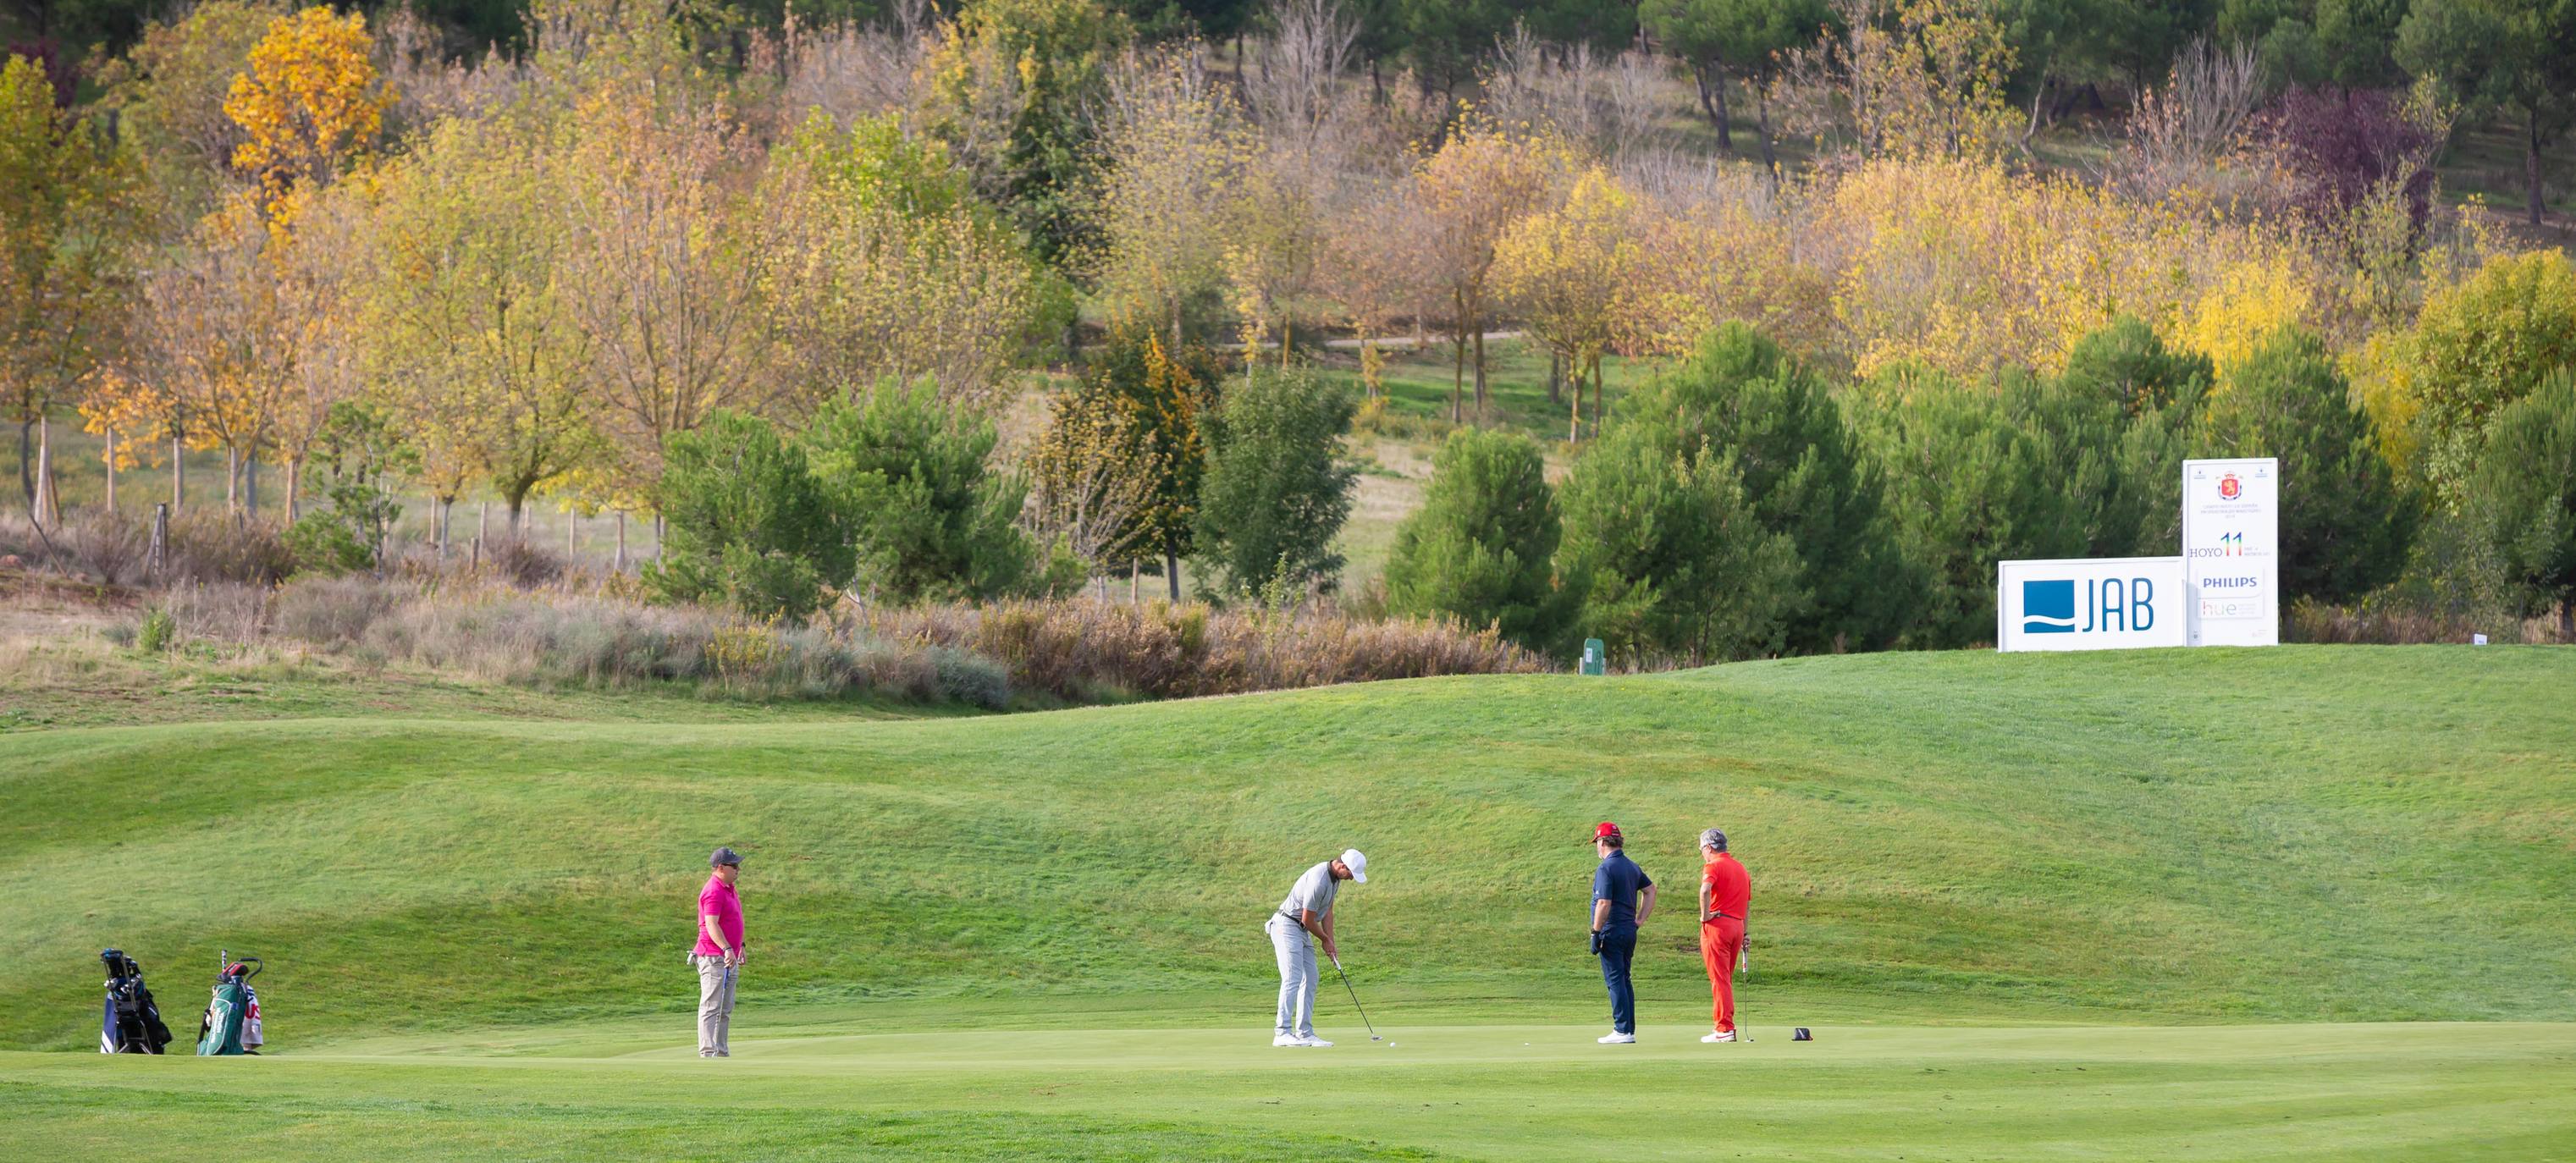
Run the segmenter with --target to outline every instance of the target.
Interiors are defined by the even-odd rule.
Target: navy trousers
[[[1632,1035],[1635,1031],[1635,995],[1630,977],[1638,931],[1632,926],[1611,929],[1604,932],[1600,958],[1603,976],[1610,1000],[1613,1030],[1619,1033]]]

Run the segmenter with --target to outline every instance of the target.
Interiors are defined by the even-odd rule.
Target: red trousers
[[[1700,944],[1713,995],[1713,1028],[1720,1033],[1735,1030],[1732,978],[1744,938],[1744,923],[1738,920],[1720,918],[1703,922],[1700,932]]]

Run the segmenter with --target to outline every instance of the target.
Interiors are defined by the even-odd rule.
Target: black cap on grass
[[[739,866],[742,862],[741,856],[729,847],[720,847],[711,854],[710,861],[710,867],[729,866]]]

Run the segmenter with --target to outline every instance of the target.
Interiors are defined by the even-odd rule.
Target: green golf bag
[[[197,1049],[198,1056],[235,1056],[254,1052],[245,1047],[245,1028],[254,1018],[256,1007],[248,982],[263,966],[259,958],[230,959],[228,952],[224,956],[225,968],[214,985],[210,1002],[202,1020]]]

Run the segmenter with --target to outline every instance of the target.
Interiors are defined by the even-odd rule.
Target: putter
[[[1339,962],[1337,956],[1333,956],[1331,960],[1344,983],[1354,1005],[1362,1017],[1365,1026],[1369,1031],[1372,1043],[1384,1040],[1374,1033],[1373,1025],[1369,1021],[1343,968]]]

